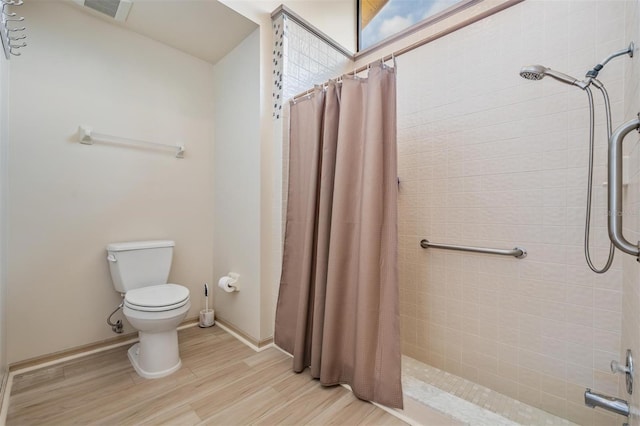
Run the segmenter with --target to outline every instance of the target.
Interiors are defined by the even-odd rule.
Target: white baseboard
[[[275,346],[272,342],[268,344],[260,347],[253,343],[222,323],[221,321],[217,320],[215,325],[219,327],[226,332],[231,335],[244,344],[249,347],[256,352],[260,352],[264,350]]]

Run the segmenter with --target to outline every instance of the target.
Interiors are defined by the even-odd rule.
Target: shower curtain
[[[392,407],[402,408],[401,365],[397,263],[396,79],[394,69],[380,63],[370,68],[368,78],[344,77],[342,83],[330,82],[325,90],[317,88],[310,97],[290,105],[290,132],[289,186],[282,274],[276,315],[275,344],[294,355],[293,370],[299,372],[310,366],[311,374],[325,385],[348,383],[357,397]]]

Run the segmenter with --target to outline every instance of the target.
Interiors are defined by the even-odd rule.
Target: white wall
[[[151,239],[174,239],[176,243],[170,281],[190,287],[192,294],[191,317],[201,309],[202,284],[213,280],[211,260],[213,255],[212,200],[213,104],[212,65],[93,17],[58,2],[26,2],[21,11],[29,24],[29,51],[12,63],[9,148],[8,249],[11,256],[8,272],[8,361],[14,362],[115,336],[104,321],[121,299],[113,288],[106,260],[105,246],[108,242]],[[80,123],[92,125],[96,131],[132,138],[166,143],[183,142],[187,149],[184,159],[176,159],[171,153],[131,147],[100,144],[89,146],[77,143],[76,129]]]
[[[226,293],[215,287],[215,303],[216,315],[230,323],[257,340],[265,337],[261,328],[261,297],[263,291],[261,282],[261,175],[260,104],[260,31],[259,28],[214,66],[215,117],[214,180],[214,207],[213,218],[214,238],[213,267],[215,280],[229,272],[240,273],[240,292]]]
[[[261,341],[273,335],[274,303],[272,295],[276,293],[279,284],[281,259],[278,250],[273,249],[280,244],[280,211],[282,199],[280,182],[281,172],[282,139],[273,136],[277,133],[272,116],[273,110],[272,90],[273,84],[273,57],[274,41],[270,13],[281,3],[266,1],[244,1],[226,0],[222,2],[259,25],[259,98],[260,205],[259,209],[252,214],[252,220],[259,221],[260,293],[261,318],[259,328]],[[246,310],[245,306],[236,306],[233,315],[238,318],[245,314]],[[239,192],[252,191],[251,186],[242,186],[238,184],[234,189]],[[253,336],[255,331],[242,330]]]

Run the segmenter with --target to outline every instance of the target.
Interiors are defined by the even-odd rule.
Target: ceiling
[[[134,0],[125,23],[120,23],[109,17],[85,7],[69,2],[87,13],[175,48],[210,63],[215,64],[257,28],[257,25],[216,0]]]

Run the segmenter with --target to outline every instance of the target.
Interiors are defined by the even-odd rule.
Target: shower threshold
[[[441,412],[466,425],[476,425],[509,426],[516,425],[575,426],[572,422],[521,402],[483,386],[460,377],[443,371],[409,357],[402,355],[402,379],[405,398],[409,398],[437,411]],[[412,419],[418,424],[422,424],[419,413],[414,415],[413,404],[405,404],[406,408],[403,414]]]

